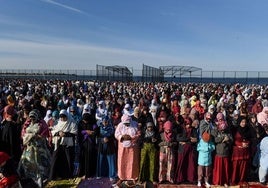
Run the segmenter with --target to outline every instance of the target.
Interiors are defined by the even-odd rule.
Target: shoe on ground
[[[200,187],[202,186],[200,181],[198,181],[197,186]]]
[[[113,184],[115,184],[117,182],[115,178],[109,178],[109,181]]]
[[[211,186],[208,182],[205,182],[205,186],[208,188],[212,187]]]
[[[101,179],[101,177],[96,177],[97,180]]]

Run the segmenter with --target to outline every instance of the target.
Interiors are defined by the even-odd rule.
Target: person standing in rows
[[[18,166],[18,171],[21,179],[28,181],[28,179],[32,179],[38,187],[43,187],[44,180],[48,179],[51,159],[50,151],[47,147],[47,139],[49,135],[48,127],[44,120],[40,116],[38,110],[34,109],[29,114],[30,120],[27,127],[25,129],[22,135],[23,141],[23,145],[24,149]]]
[[[245,116],[241,116],[238,120],[238,125],[236,129],[235,128],[233,133],[234,143],[232,153],[232,159],[231,157],[232,163],[231,185],[237,185],[238,183],[246,181],[249,174],[250,162],[250,156],[251,158],[250,150],[250,146],[251,134],[249,125],[246,117]]]
[[[160,145],[159,162],[159,173],[158,178],[159,176],[159,182],[162,183],[166,182],[166,181],[170,183],[174,183],[174,172],[175,166],[174,168],[175,160],[174,148],[177,144],[175,137],[175,136],[172,131],[172,126],[173,126],[171,121],[167,121],[164,123],[163,130],[163,131],[160,136],[160,140],[159,147]]]
[[[100,134],[99,132],[98,141],[98,147],[97,168],[97,178],[98,178],[109,175],[108,176],[111,182],[115,183],[115,179],[117,175],[116,172],[116,149],[114,139],[114,133],[115,131],[113,126],[108,116],[104,116],[99,124]],[[104,165],[108,163],[108,168]],[[104,163],[106,159],[107,163]]]
[[[157,170],[156,166],[157,152],[157,145],[159,141],[159,136],[156,130],[156,128],[153,122],[147,122],[145,127],[142,131],[141,138],[140,136],[141,148],[141,157],[140,166],[139,181],[142,182],[148,181],[148,180],[152,182],[156,182],[157,178]]]
[[[104,101],[102,100],[98,102],[98,109],[97,107],[95,117],[97,121],[100,120],[102,120],[102,118],[108,115],[108,112]]]
[[[119,180],[115,185],[120,186],[123,181],[123,180],[132,181],[131,184],[135,184],[138,179],[139,173],[140,151],[138,144],[138,141],[140,134],[138,130],[138,127],[136,122],[132,121],[130,116],[124,114],[121,119],[121,123],[119,123],[116,129],[115,133],[115,137],[118,141],[118,174]]]
[[[204,179],[206,187],[210,187],[210,183],[212,179],[212,153],[215,149],[214,138],[217,133],[216,134],[216,129],[212,123],[211,120],[211,113],[207,112],[203,120],[201,120],[200,125],[200,134],[201,138],[198,143],[197,145],[198,157],[198,187],[202,187],[202,182]]]
[[[77,134],[77,126],[73,119],[70,116],[64,108],[63,110],[61,110],[59,114],[60,118],[58,122],[53,128],[51,131],[53,138],[54,149],[51,162],[51,167],[49,176],[49,180],[53,180],[57,178],[70,178],[73,176],[74,166],[75,153],[74,144],[74,139]]]
[[[197,154],[196,147],[198,139],[198,137],[197,130],[193,127],[192,126],[192,121],[189,117],[185,119],[184,120],[183,124],[178,125],[178,129],[176,137],[178,144],[177,165],[177,167],[175,173],[176,182],[178,183],[187,182],[185,181],[192,182],[190,183],[196,182],[197,176]]]
[[[96,174],[97,154],[97,146],[96,139],[99,133],[99,129],[96,123],[96,120],[93,114],[89,113],[84,113],[81,120],[78,125],[78,139],[80,150],[80,155],[79,159],[80,163],[80,176],[82,176],[85,178],[91,178],[95,176]]]
[[[258,176],[257,174],[258,172],[260,152],[259,151],[259,145],[262,139],[266,136],[266,132],[265,131],[264,126],[263,126],[257,122],[257,119],[256,114],[251,113],[248,117],[249,125],[252,136],[250,142],[251,140],[251,145],[250,152],[252,153],[250,163],[250,180],[252,181],[256,181]]]
[[[216,151],[216,155],[214,160],[213,173],[213,179],[212,181],[214,185],[223,185],[228,188],[229,183],[229,179],[231,170],[230,159],[232,150],[233,140],[233,139],[230,127],[228,127],[228,125],[223,114],[224,113],[218,113],[216,117],[216,123],[218,131],[216,136],[215,139]]]

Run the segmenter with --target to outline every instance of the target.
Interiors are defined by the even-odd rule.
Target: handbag
[[[211,136],[208,130],[207,130],[202,133],[202,137],[203,141],[208,142],[210,141],[210,138]]]

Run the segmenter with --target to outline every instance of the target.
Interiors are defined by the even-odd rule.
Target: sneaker
[[[97,180],[102,178],[100,177],[96,177]]]
[[[208,188],[212,187],[211,186],[208,182],[205,182],[205,186]]]
[[[199,180],[197,186],[200,187],[201,187],[201,182]]]

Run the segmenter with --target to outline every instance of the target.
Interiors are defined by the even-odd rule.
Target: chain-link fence
[[[0,74],[2,79],[7,78],[15,78],[13,79],[22,78],[31,78],[49,80],[49,79],[70,80],[105,80],[132,81],[150,81],[157,82],[161,80],[171,82],[180,82],[185,83],[185,82],[208,83],[232,83],[255,84],[268,84],[268,71],[207,71],[201,70],[201,74],[192,74],[167,76],[165,75],[163,76],[158,72],[155,73],[156,69],[148,69],[148,65],[145,70],[130,69],[131,74],[127,74],[127,77],[125,74],[118,76],[118,74],[109,74],[108,75],[97,74],[97,70],[64,70],[24,69],[26,70],[18,69],[12,69],[0,70]],[[160,76],[161,79],[155,79],[155,75]]]

